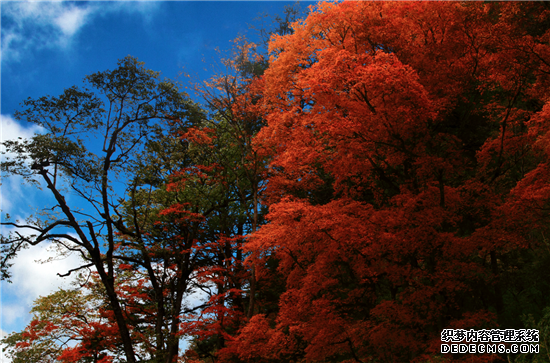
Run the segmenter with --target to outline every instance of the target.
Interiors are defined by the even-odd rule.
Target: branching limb
[[[66,277],[70,275],[71,275],[72,272],[76,272],[77,271],[85,268],[89,268],[94,266],[94,263],[90,263],[86,265],[85,265],[72,269],[70,269],[67,273],[63,274],[59,273],[56,274],[60,277]]]

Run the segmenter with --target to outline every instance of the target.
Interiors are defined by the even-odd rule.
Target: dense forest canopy
[[[3,172],[45,184],[55,198],[57,214],[39,220],[2,222],[16,231],[2,237],[2,277],[9,278],[9,261],[20,249],[46,241],[82,255],[82,265],[68,272],[80,275],[75,286],[36,300],[31,325],[5,339],[12,362],[262,362],[385,362],[486,361],[537,362],[547,359],[550,311],[549,241],[550,156],[550,6],[545,2],[350,2],[320,2],[303,19],[290,7],[269,39],[267,52],[242,38],[236,42],[234,57],[224,61],[228,72],[193,86],[204,102],[195,104],[173,81],[163,80],[132,56],[120,60],[116,69],[88,75],[85,89],[72,87],[59,96],[28,99],[16,116],[42,126],[48,131],[31,139],[3,142],[11,157],[2,163]],[[454,354],[441,352],[443,329],[496,329],[537,329],[540,334],[540,354]],[[67,189],[80,195],[92,212],[82,213],[64,198]],[[201,290],[209,297],[203,305],[188,304],[188,295]],[[180,351],[181,338],[192,338],[187,351]],[[100,140],[101,147],[92,147],[85,139]],[[33,236],[17,232],[31,228]]]

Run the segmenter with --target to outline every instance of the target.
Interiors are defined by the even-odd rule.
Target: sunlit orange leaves
[[[508,322],[507,289],[503,279],[518,270],[518,255],[542,242],[537,236],[547,232],[547,207],[550,200],[548,172],[548,129],[547,104],[548,28],[548,11],[531,4],[434,2],[347,2],[318,4],[307,18],[293,24],[294,34],[273,37],[270,44],[270,64],[263,77],[261,102],[267,123],[255,139],[256,147],[270,157],[270,170],[263,202],[271,206],[267,224],[254,234],[245,248],[267,264],[258,270],[259,276],[271,276],[267,261],[278,260],[277,272],[285,278],[286,290],[280,294],[278,314],[256,317],[244,328],[238,342],[248,349],[241,356],[250,360],[260,355],[275,360],[289,354],[307,361],[420,361],[433,358],[441,329],[447,326],[489,327]],[[261,341],[269,350],[254,348]]]

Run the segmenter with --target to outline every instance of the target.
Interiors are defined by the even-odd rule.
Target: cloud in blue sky
[[[131,14],[141,16],[145,22],[150,22],[161,3],[149,1],[132,2],[128,1],[108,2],[70,2],[62,1],[50,2],[30,1],[4,2],[2,12],[2,45],[1,50],[3,63],[19,60],[33,50],[44,48],[54,48],[69,49],[73,44],[80,29],[97,17],[111,13]]]
[[[23,185],[23,180],[21,177],[13,176],[9,178],[3,178],[1,184],[2,192],[0,195],[0,210],[4,213],[16,214],[23,208],[28,208],[29,197],[33,195],[35,191],[33,187]],[[0,141],[10,140],[14,140],[18,138],[31,138],[35,133],[39,133],[44,130],[35,124],[29,127],[25,127],[18,123],[9,115],[0,115]],[[14,155],[8,154],[0,156],[0,161]],[[0,145],[0,152],[6,151],[4,147]],[[20,205],[23,201],[27,201],[24,206]],[[22,188],[26,190],[24,192]]]
[[[58,277],[57,273],[65,273],[71,269],[78,266],[82,263],[76,254],[71,255],[61,258],[51,243],[37,246],[21,251],[13,262],[14,264],[11,270],[12,276],[12,284],[3,284],[3,293],[10,296],[10,299],[4,299],[2,306],[2,312],[3,330],[9,331],[16,326],[30,323],[30,316],[29,312],[34,300],[40,296],[46,296],[61,287],[66,287],[70,282],[74,280],[74,274],[65,278]],[[50,258],[51,262],[45,262]]]

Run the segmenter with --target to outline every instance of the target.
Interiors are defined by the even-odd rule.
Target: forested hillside
[[[223,60],[227,70],[208,80],[186,85],[202,99],[195,103],[178,83],[163,79],[132,56],[119,61],[117,68],[87,75],[84,86],[67,89],[61,96],[26,100],[17,117],[40,125],[48,131],[31,139],[4,142],[9,158],[2,163],[3,174],[21,175],[53,195],[52,213],[36,220],[1,222],[16,231],[2,237],[2,277],[9,278],[9,262],[22,248],[52,240],[62,253],[77,251],[83,263],[68,273],[80,275],[75,286],[36,300],[31,325],[5,339],[13,362],[186,362],[193,363],[358,362],[548,362],[550,283],[550,161],[550,5],[545,2],[320,2],[301,20],[291,8],[269,39],[267,50],[240,37],[231,58]],[[538,329],[540,353],[441,353],[443,329]],[[78,194],[88,208],[64,198],[68,191]],[[204,303],[189,298],[202,290]],[[185,338],[192,340],[185,350],[181,342]],[[16,232],[31,228],[33,235]]]

